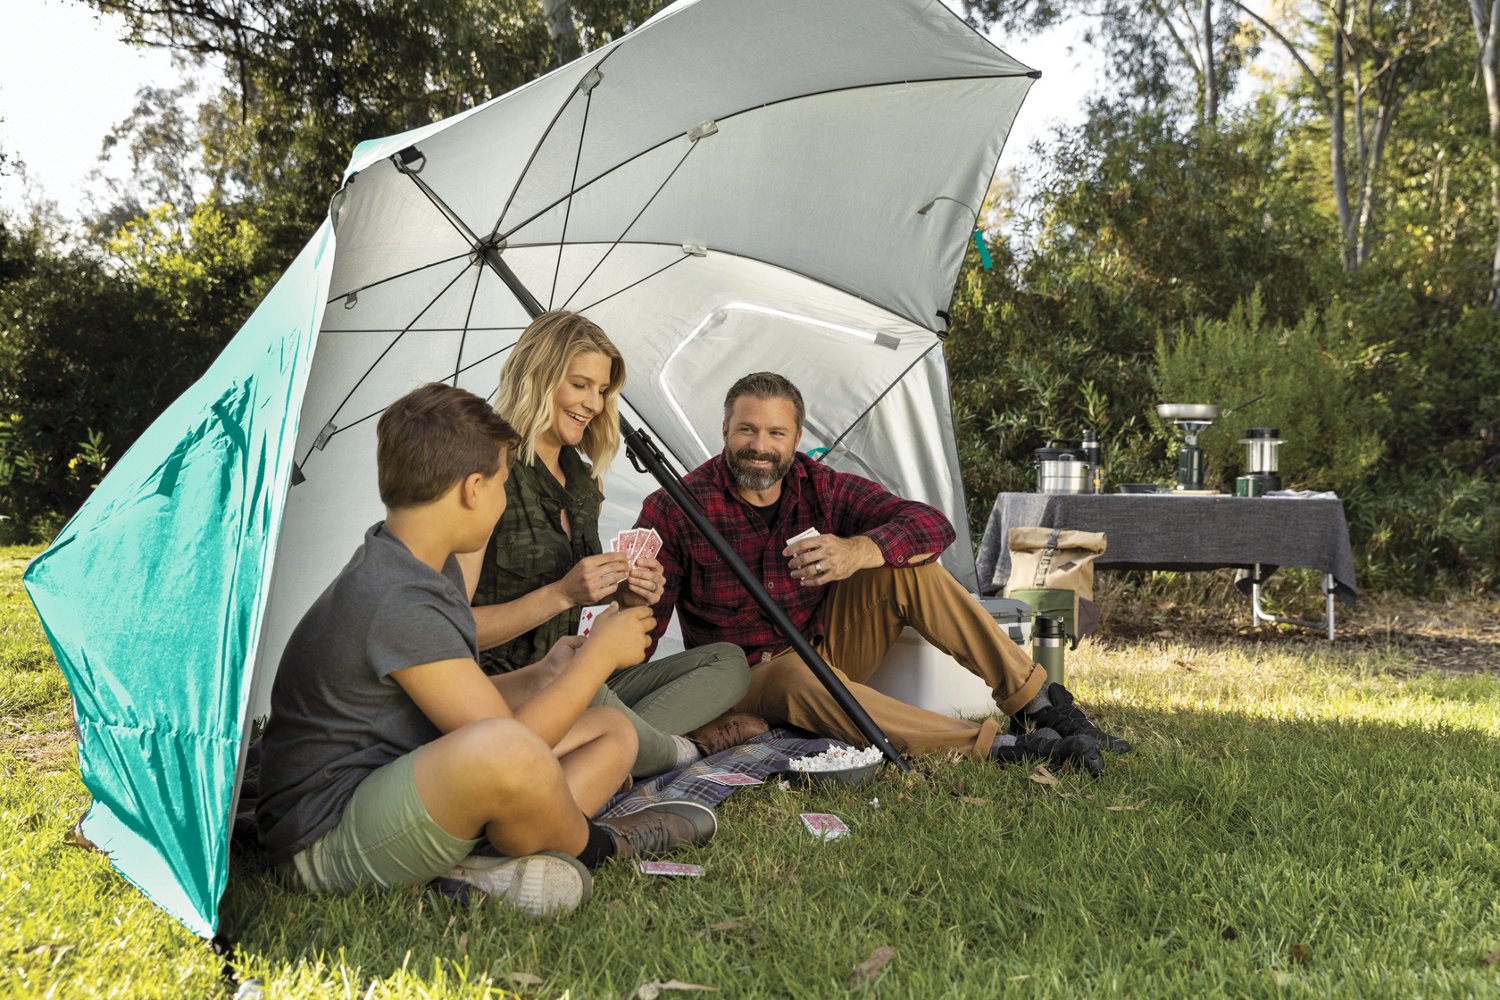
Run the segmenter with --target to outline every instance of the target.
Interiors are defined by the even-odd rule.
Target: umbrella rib
[[[1004,73],[968,76],[940,77],[883,81],[830,88],[826,90],[791,96],[772,101],[755,104],[714,118],[720,124],[735,117],[791,101],[820,97],[828,94],[875,88],[917,84],[1011,79],[1030,76],[1030,73]],[[684,137],[685,133],[677,132],[606,169],[575,189],[543,206],[530,216],[501,234],[506,239],[558,206],[574,195],[633,162],[672,142]]]
[[[562,308],[566,309],[571,302],[614,251],[624,240],[639,219],[656,199],[698,145],[693,142],[658,187],[646,201],[621,234],[617,237],[584,278],[575,288],[567,300],[563,303]]]
[[[840,433],[828,447],[828,453],[832,452],[845,438],[905,377],[908,373],[930,353],[938,347],[939,343],[934,343],[920,354],[879,394],[870,403],[866,408],[857,415],[844,431]]]
[[[393,339],[360,377],[328,418],[327,423],[331,424],[358,389],[384,358],[416,323],[465,273],[470,265],[466,264],[432,300],[424,306],[407,326]],[[305,469],[313,450],[317,450],[316,441],[299,465]],[[335,428],[324,441],[324,445],[344,428]]]
[[[592,100],[592,90],[590,90],[586,98],[583,120],[580,128],[574,166],[569,188],[570,192],[566,201],[565,216],[561,236],[558,242],[556,263],[549,293],[548,305],[549,311],[554,303],[560,271],[561,261],[566,243],[568,226],[570,221],[572,197],[571,191],[576,187],[577,179]]]
[[[654,271],[629,284],[624,286],[597,300],[575,310],[576,312],[583,313],[615,297],[660,274],[666,270],[679,264],[688,259],[687,254],[673,260]]]
[[[455,377],[476,367],[513,348],[516,343],[511,343],[473,362],[469,365],[459,369],[454,373]],[[337,429],[335,434],[351,429],[383,413],[387,407],[382,408],[357,419],[346,425]]]
[[[328,300],[328,305],[340,299],[419,272],[426,269],[465,258],[471,255],[472,250],[467,250],[463,253],[424,264],[400,273],[386,277],[337,295],[333,296]]]
[[[550,136],[551,132],[578,92],[576,86],[567,99],[558,108],[528,158],[527,162],[518,175],[514,185],[491,232],[491,239],[498,233],[520,187],[531,168],[542,147]],[[617,49],[611,47],[600,60],[591,67],[591,71],[596,71],[608,60]]]
[[[482,268],[476,266],[476,278],[460,336],[460,341],[455,362],[455,370],[452,376],[452,383],[456,387],[469,325],[469,321],[472,316],[479,286],[484,272]]]

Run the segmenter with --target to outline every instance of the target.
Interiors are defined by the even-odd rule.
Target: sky
[[[6,10],[0,43],[0,149],[25,163],[27,177],[0,176],[0,207],[19,212],[30,201],[53,200],[65,217],[76,218],[87,205],[88,174],[96,168],[103,138],[133,108],[136,90],[145,85],[175,85],[183,75],[165,51],[135,48],[118,40],[123,30],[118,18],[102,18],[77,0],[3,0]],[[1083,100],[1099,80],[1098,60],[1067,30],[1032,39],[996,37],[996,43],[1019,60],[1042,71],[1018,117],[1002,158],[1002,169],[1024,168],[1031,139],[1045,137],[1057,123],[1081,121]]]

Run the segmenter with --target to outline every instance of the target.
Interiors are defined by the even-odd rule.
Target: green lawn
[[[592,997],[651,995],[650,984],[676,980],[715,988],[720,996],[1375,996],[1475,996],[1500,994],[1500,672],[1431,673],[1399,644],[1235,641],[1096,643],[1069,658],[1071,685],[1105,722],[1137,743],[1099,782],[1064,773],[1057,785],[976,763],[927,759],[912,777],[886,773],[869,788],[808,792],[766,787],[737,791],[722,809],[720,839],[683,857],[707,868],[700,880],[648,879],[623,866],[600,873],[588,908],[559,922],[536,922],[481,905],[461,906],[415,890],[323,900],[285,891],[239,867],[228,890],[224,929],[236,949],[227,964],[118,877],[101,856],[63,842],[87,801],[73,761],[66,690],[18,578],[31,549],[0,549],[0,995],[232,996],[237,979],[263,979],[269,996]],[[802,811],[835,811],[854,829],[845,841],[815,842],[796,820]],[[895,948],[885,968],[860,982],[855,970],[879,947]],[[700,996],[663,989],[663,998]]]

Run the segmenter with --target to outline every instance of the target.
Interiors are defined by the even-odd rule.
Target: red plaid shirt
[[[955,540],[955,532],[944,514],[931,506],[895,496],[871,480],[827,468],[799,453],[782,484],[782,502],[769,529],[754,508],[740,495],[721,453],[688,474],[682,481],[716,527],[801,632],[812,642],[823,637],[820,609],[827,587],[803,587],[791,575],[789,560],[781,554],[788,540],[809,527],[843,537],[865,534],[875,542],[888,565],[903,566],[914,556],[939,553]],[[658,555],[667,581],[656,610],[657,622],[648,659],[676,610],[687,647],[725,640],[739,645],[752,663],[790,646],[720,557],[663,490],[649,495],[635,526],[655,528],[664,542]]]

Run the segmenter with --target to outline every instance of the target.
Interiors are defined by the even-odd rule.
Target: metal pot
[[[1075,449],[1060,447],[1047,447],[1034,450],[1034,462],[1037,472],[1037,492],[1047,494],[1082,494],[1092,492],[1092,468]]]

